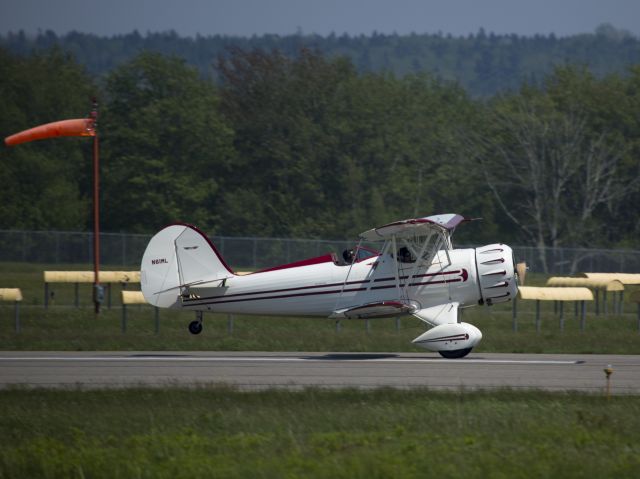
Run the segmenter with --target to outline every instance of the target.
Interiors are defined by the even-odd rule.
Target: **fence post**
[[[563,332],[564,330],[564,307],[563,309],[564,302],[562,301],[561,300],[559,305],[560,313],[560,331]]]
[[[59,257],[60,237],[60,232],[55,232],[55,263],[58,264],[59,264]]]
[[[228,321],[227,322],[227,332],[229,335],[233,334],[234,326],[234,315],[232,314],[228,314],[227,317]]]
[[[123,267],[126,265],[126,235],[122,233],[121,232],[122,244],[122,263],[121,263]]]
[[[127,307],[123,302],[122,307],[122,315],[121,328],[121,332],[124,333],[126,332],[127,314]]]
[[[586,303],[583,299],[583,301],[581,301],[581,320],[580,324],[581,332],[585,332],[586,320]]]
[[[49,285],[46,281],[44,284],[44,308],[47,309],[48,309],[49,288]]]
[[[75,307],[78,308],[79,308],[79,283],[74,283],[75,289],[74,287],[75,293]]]
[[[512,311],[512,328],[513,332],[517,332],[518,330],[517,317],[517,296],[513,298]]]
[[[257,238],[254,238],[253,241],[253,269],[256,269],[257,267]]]
[[[619,259],[619,271],[624,272],[625,272],[624,264],[624,260],[622,252],[620,252]]]
[[[21,328],[19,310],[19,301],[15,301],[15,330],[16,334],[21,332]]]
[[[536,332],[539,333],[540,333],[541,326],[540,323],[540,300],[536,300],[536,316],[535,320],[536,326]]]
[[[396,317],[395,320],[395,329],[396,331],[400,331],[401,325],[401,321],[400,317]]]
[[[621,315],[621,317],[624,313],[624,290],[619,292],[619,315]]]

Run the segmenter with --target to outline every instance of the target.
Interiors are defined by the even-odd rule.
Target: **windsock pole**
[[[97,100],[93,97],[93,108],[88,118],[63,120],[37,126],[17,133],[5,138],[5,145],[13,146],[33,141],[58,137],[74,137],[94,136],[93,153],[93,214],[94,226],[93,233],[94,273],[93,298],[96,315],[100,310],[100,305],[104,296],[104,292],[99,282],[100,241],[99,236],[100,232],[99,225],[99,146],[97,130],[98,108]]]
[[[100,248],[99,195],[99,143],[97,126],[98,116],[98,105],[95,97],[93,100],[93,108],[91,114],[93,121],[95,133],[93,140],[93,220],[94,224],[93,239],[94,267],[94,275],[93,296],[95,313],[99,315],[100,309],[100,305],[103,299],[104,293],[99,281],[100,257]]]

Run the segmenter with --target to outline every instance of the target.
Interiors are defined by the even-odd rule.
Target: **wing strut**
[[[341,287],[340,293],[337,299],[334,307],[334,311],[337,311],[341,299],[347,282],[348,280],[353,266],[357,260],[357,253],[360,249],[363,239],[361,238],[358,243],[356,247],[355,254],[354,254],[346,276],[344,281]]]
[[[396,235],[391,235],[392,243],[392,250],[393,254],[392,255],[394,259],[394,266],[395,280],[398,297],[399,299],[403,299],[402,295],[402,291],[400,287],[399,273],[398,252],[396,239]]]
[[[418,255],[416,256],[416,260],[412,269],[405,283],[404,290],[404,297],[408,298],[408,288],[411,281],[417,272],[424,254],[431,240],[432,236],[433,235],[429,235],[423,242]],[[437,239],[434,245],[436,252],[439,245]]]

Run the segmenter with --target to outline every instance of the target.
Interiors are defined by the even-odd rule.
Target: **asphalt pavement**
[[[245,389],[325,387],[332,388],[373,388],[382,387],[409,388],[420,387],[442,390],[513,388],[565,391],[604,392],[607,384],[605,369],[610,365],[613,371],[610,377],[611,394],[640,394],[640,355],[583,355],[491,354],[473,353],[464,359],[446,360],[435,354],[403,353],[188,352],[18,352],[0,351],[0,389],[18,385],[30,387],[62,387],[99,388],[149,386],[155,387],[223,384]]]

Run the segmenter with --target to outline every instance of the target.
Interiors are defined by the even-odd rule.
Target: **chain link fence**
[[[633,250],[621,249],[617,250],[609,249],[567,248],[546,248],[542,251],[536,247],[519,246],[521,247],[513,247],[516,262],[526,261],[530,271],[562,276],[570,276],[582,272],[640,273],[640,250]]]
[[[257,270],[333,252],[340,254],[345,249],[354,247],[356,241],[338,241],[301,239],[213,236],[211,240],[216,246],[228,264],[237,269]],[[92,233],[82,232],[0,230],[0,261],[51,264],[91,264],[93,260],[92,251]],[[560,275],[571,275],[582,271],[640,273],[640,250],[618,250],[575,248],[547,248],[542,251],[537,247],[515,246],[514,251],[517,261],[526,261],[532,271]],[[101,264],[115,267],[138,268],[145,248],[152,235],[120,233],[102,233],[100,238],[101,244]],[[473,247],[474,245],[456,245],[460,247]]]

